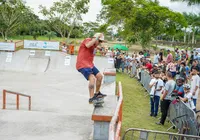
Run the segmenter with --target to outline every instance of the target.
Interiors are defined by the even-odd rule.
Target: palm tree
[[[198,15],[192,13],[186,14],[188,13],[183,13],[184,16],[188,23],[188,28],[191,29],[192,33],[192,44],[195,44],[195,36],[200,27],[200,14]],[[188,39],[190,39],[189,37]]]

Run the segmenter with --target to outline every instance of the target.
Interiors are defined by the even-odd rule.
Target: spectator
[[[126,54],[122,53],[121,58],[121,63],[122,73],[124,73],[125,66],[126,60],[125,55]]]
[[[171,72],[167,72],[166,76],[168,81],[167,82],[165,85],[165,90],[163,91],[163,95],[161,97],[161,110],[162,114],[161,117],[160,122],[155,123],[159,125],[164,125],[167,115],[170,103],[171,103],[171,96],[176,84],[174,80],[173,79],[172,74]]]
[[[198,68],[196,67],[194,67],[192,68],[191,77],[192,75],[191,80],[191,92],[193,96],[193,101],[196,108],[196,106],[198,97],[199,89],[199,81],[200,83],[199,77],[197,73],[198,73]]]
[[[149,53],[145,50],[144,49],[144,54],[143,54],[146,59],[147,57],[147,53]]]
[[[196,112],[196,108],[192,99],[192,93],[190,91],[190,85],[188,84],[186,84],[182,87],[184,87],[184,93],[185,93],[184,97],[179,97],[181,101],[182,99],[183,103],[184,101],[186,105],[191,109]]]
[[[159,73],[158,71],[153,74],[153,79],[150,81],[149,86],[151,89],[150,95],[151,111],[150,116],[152,116],[157,117],[159,105],[161,92],[162,90],[162,88],[164,85],[163,81],[160,78],[160,71]]]
[[[194,60],[198,60],[198,52],[195,52],[194,59]]]
[[[163,60],[163,49],[161,49],[159,55],[159,61],[162,62]]]
[[[182,76],[185,80],[186,78],[186,68],[185,70],[186,65],[183,61],[180,66],[180,68],[178,72],[181,78]]]
[[[148,70],[150,73],[153,67],[151,63],[150,59],[147,59],[147,63],[146,64],[143,68]]]
[[[173,62],[172,60],[167,66],[167,71],[170,71],[172,74],[173,79],[176,75],[176,66]]]
[[[68,53],[68,48],[64,42],[63,45],[61,48],[62,48],[62,52],[67,53]]]
[[[125,65],[126,71],[128,74],[128,70],[130,63],[128,52],[125,57]]]
[[[173,91],[176,96],[184,97],[184,91],[183,86],[184,82],[184,78],[180,76],[179,75],[176,79],[176,83],[175,90]]]
[[[194,54],[192,50],[191,53],[189,64],[192,65],[194,58]]]
[[[181,59],[182,61],[186,61],[186,54],[183,49],[181,52]]]
[[[157,64],[159,63],[159,56],[157,52],[155,52],[154,58],[154,62],[152,63]]]
[[[169,49],[167,52],[168,54],[166,60],[167,63],[169,63],[173,61],[173,56],[170,51]]]
[[[175,54],[175,61],[179,61],[180,59],[180,55],[178,51],[176,51]]]
[[[147,50],[147,54],[146,58],[150,58],[150,52],[151,51]]]
[[[200,67],[198,65],[198,61],[196,60],[194,60],[192,65],[191,67],[191,71],[192,73],[192,69],[195,67],[196,67],[199,74],[200,70]]]

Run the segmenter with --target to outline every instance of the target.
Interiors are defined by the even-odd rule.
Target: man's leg
[[[160,123],[164,125],[167,115],[170,103],[170,101],[168,100],[163,100],[163,109],[161,118]]]
[[[155,111],[154,116],[156,117],[158,113],[159,106],[160,98],[159,96],[155,96],[154,101],[155,99]]]
[[[101,73],[99,72],[96,76],[96,93],[99,93],[100,91],[102,81],[103,77]]]
[[[193,99],[194,106],[196,107],[197,101],[197,99]]]
[[[89,81],[89,91],[90,97],[91,99],[94,95],[95,81],[96,78],[95,77],[93,74],[90,74],[88,79]]]
[[[154,114],[154,104],[153,97],[150,97],[150,101],[151,111],[150,116],[153,116]]]

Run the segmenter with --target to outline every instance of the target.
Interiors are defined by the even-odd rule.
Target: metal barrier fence
[[[172,124],[177,127],[180,133],[182,134],[186,134],[199,136],[199,131],[196,114],[193,110],[189,109],[184,102],[175,100],[170,104],[168,115],[168,117]]]
[[[180,134],[175,133],[163,132],[151,130],[139,129],[135,128],[131,128],[127,130],[126,130],[125,134],[123,136],[122,140],[200,140],[200,137],[196,136]]]
[[[197,118],[195,112],[188,107],[184,102],[180,101],[178,102],[172,102],[170,105],[170,106],[168,114],[168,118],[173,125],[171,128],[174,126],[179,130],[179,133],[184,134],[200,136],[200,122],[198,122],[196,118]],[[149,94],[151,89],[149,88],[149,84],[151,80],[151,75],[150,77],[149,73],[144,70],[141,70],[140,81],[143,86],[147,91]],[[135,64],[133,64],[132,69],[132,74],[135,75],[139,75]]]

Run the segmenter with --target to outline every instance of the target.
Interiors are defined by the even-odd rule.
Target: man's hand
[[[192,94],[194,96],[196,92],[194,90]]]

